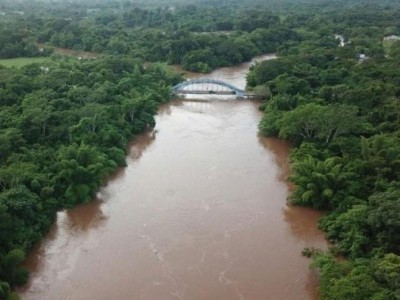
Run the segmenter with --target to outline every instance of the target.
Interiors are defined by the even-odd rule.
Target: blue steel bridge
[[[223,81],[215,79],[203,78],[198,78],[185,81],[173,87],[173,93],[177,95],[180,94],[198,94],[205,95],[209,94],[218,95],[236,95],[236,99],[245,99],[252,98],[253,94],[249,93],[244,90],[238,88],[233,85]]]

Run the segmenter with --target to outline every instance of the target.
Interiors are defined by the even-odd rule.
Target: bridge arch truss
[[[240,99],[246,98],[246,92],[243,90],[238,88],[233,85],[223,81],[215,79],[205,78],[197,78],[195,79],[187,80],[173,87],[173,93],[176,94],[227,94],[236,95],[237,98]]]

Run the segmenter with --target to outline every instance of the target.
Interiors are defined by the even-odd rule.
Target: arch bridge
[[[172,88],[174,94],[205,94],[228,95],[236,95],[237,99],[241,99],[250,98],[252,95],[243,90],[238,88],[233,85],[223,81],[215,79],[205,78],[199,78],[195,79],[187,80],[177,85]]]

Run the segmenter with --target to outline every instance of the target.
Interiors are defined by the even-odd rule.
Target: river
[[[94,201],[71,210],[59,212],[55,223],[47,237],[30,254],[25,265],[32,271],[29,283],[19,292],[23,300],[88,299],[220,300],[244,299],[297,300],[315,299],[316,277],[309,269],[309,260],[300,255],[303,247],[327,247],[322,233],[315,228],[320,214],[310,209],[288,206],[286,200],[290,190],[286,181],[289,172],[288,155],[291,146],[285,141],[257,136],[257,126],[261,116],[256,102],[245,100],[185,100],[175,101],[160,108],[153,131],[142,135],[130,144],[126,167],[113,176],[99,192]],[[223,80],[243,88],[249,63],[232,68],[222,68],[206,76]],[[264,56],[258,59],[271,59],[275,56]],[[200,74],[187,74],[192,77]]]
[[[53,53],[65,56],[71,56],[76,57],[80,59],[95,59],[102,55],[98,53],[85,51],[68,49],[69,48],[51,47],[53,49]],[[42,43],[41,43],[37,43],[37,47],[42,49],[50,46],[47,45]]]

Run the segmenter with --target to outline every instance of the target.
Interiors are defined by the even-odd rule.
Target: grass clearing
[[[50,61],[52,59],[49,57],[34,57],[30,58],[26,57],[20,57],[22,58],[4,59],[0,59],[0,65],[7,67],[14,67],[19,68],[26,65],[34,63],[42,63]]]

